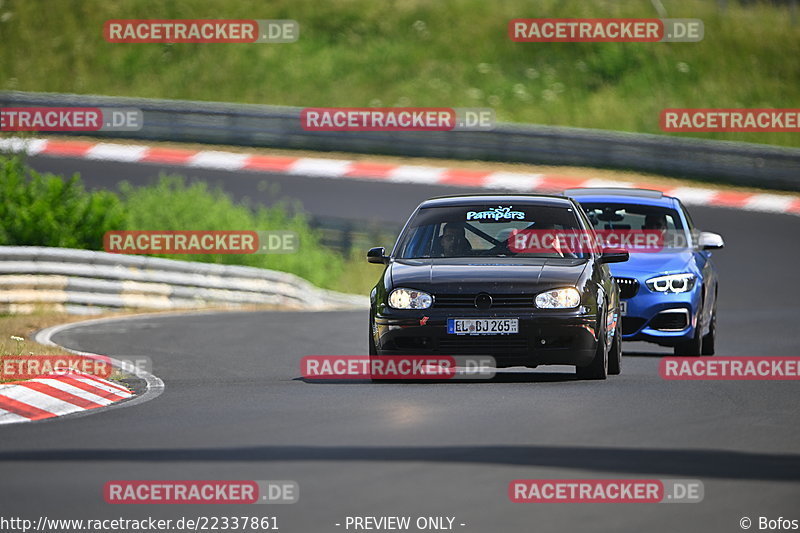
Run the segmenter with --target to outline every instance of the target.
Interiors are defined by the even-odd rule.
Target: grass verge
[[[515,18],[659,18],[651,1],[513,0],[453,0],[440,2],[351,0],[317,2],[310,0],[242,0],[221,3],[217,0],[120,0],[112,3],[104,0],[30,0],[4,3],[0,9],[0,43],[9,53],[0,54],[0,89],[306,106],[412,106],[493,107],[502,121],[659,133],[659,114],[663,108],[795,108],[800,94],[800,37],[797,14],[788,2],[661,0],[667,18],[701,18],[705,29],[704,40],[697,43],[514,43],[507,35],[508,22]],[[293,44],[115,44],[104,41],[102,27],[107,19],[211,18],[239,19],[294,19],[300,23],[300,39]],[[797,133],[758,133],[694,133],[690,136],[800,147]]]
[[[0,365],[4,364],[3,359],[10,355],[16,356],[23,355],[69,355],[69,352],[58,346],[49,346],[38,343],[33,340],[36,331],[55,325],[85,320],[86,317],[51,311],[40,308],[29,314],[0,314]],[[115,371],[110,378],[116,380],[122,379],[123,375]],[[18,380],[6,380],[0,373],[0,383]],[[92,318],[106,316],[119,316],[110,312],[109,314],[99,315]]]

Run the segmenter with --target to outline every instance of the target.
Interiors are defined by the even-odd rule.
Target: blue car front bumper
[[[637,340],[655,343],[665,346],[673,346],[694,337],[702,300],[702,289],[700,283],[695,283],[691,290],[683,293],[663,293],[650,291],[645,283],[645,278],[638,278],[638,290],[634,296],[622,300],[627,307],[622,320],[623,340],[633,341]]]

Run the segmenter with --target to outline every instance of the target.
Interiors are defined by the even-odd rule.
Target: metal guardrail
[[[42,305],[59,306],[68,311],[88,313],[109,308],[175,309],[180,308],[230,307],[258,304],[268,304],[307,310],[318,310],[367,307],[368,298],[323,290],[292,274],[250,267],[212,264],[60,248],[16,246],[0,246],[0,307],[9,312],[25,312]]]
[[[625,169],[743,185],[793,190],[800,190],[800,149],[753,144],[583,129],[509,124],[501,124],[492,131],[416,132],[311,132],[302,130],[299,119],[301,108],[203,102],[46,93],[0,92],[0,106],[57,106],[136,107],[144,111],[144,128],[134,132],[95,132],[91,134],[104,137],[267,147],[321,151],[340,151],[408,156],[496,161]]]

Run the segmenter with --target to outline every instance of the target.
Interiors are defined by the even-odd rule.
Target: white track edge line
[[[145,391],[139,395],[135,395],[128,399],[121,400],[107,406],[85,410],[72,414],[28,422],[39,423],[46,422],[66,417],[72,418],[89,415],[114,409],[137,405],[155,399],[163,393],[165,385],[162,379],[151,373],[136,367],[125,361],[120,360],[105,355],[114,367],[133,375],[145,382]],[[71,353],[97,358],[100,354],[75,350],[54,343],[51,338],[56,334],[73,328],[95,324],[140,317],[142,315],[135,315],[131,317],[108,317],[64,324],[48,327],[37,332],[34,337],[34,341],[49,346],[57,346]]]

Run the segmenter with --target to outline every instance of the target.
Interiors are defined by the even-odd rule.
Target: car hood
[[[395,260],[390,267],[393,287],[406,287],[435,292],[466,293],[487,292],[501,294],[544,290],[555,287],[576,285],[587,264],[587,260],[583,259],[491,258],[437,258],[427,259]]]
[[[616,276],[626,276],[649,275],[663,273],[675,273],[688,272],[693,258],[693,252],[690,250],[681,250],[674,252],[642,253],[631,253],[628,261],[610,265],[612,274]]]

